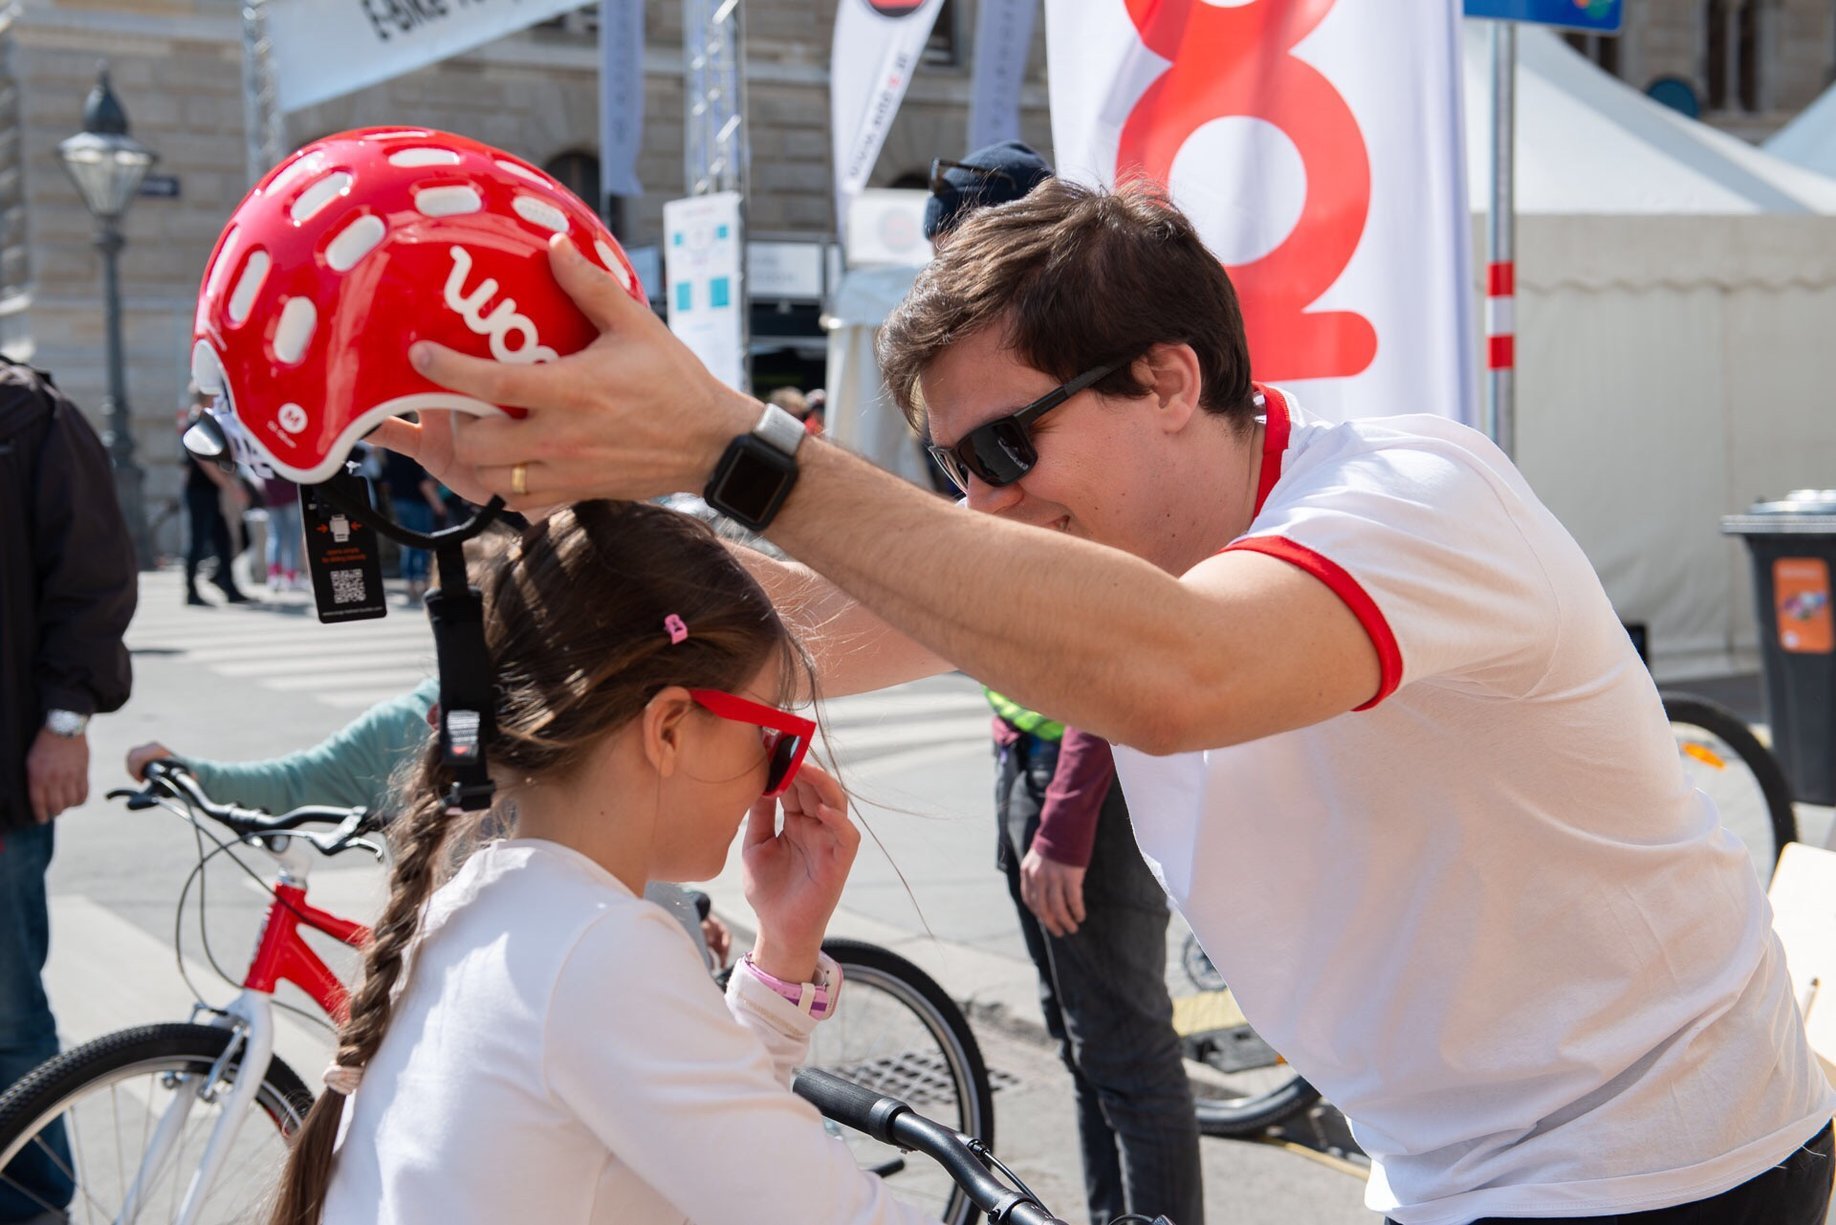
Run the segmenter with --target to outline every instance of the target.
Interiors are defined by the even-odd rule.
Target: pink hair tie
[[[686,640],[689,636],[689,632],[685,622],[678,614],[670,613],[664,620],[664,626],[669,635],[671,644],[676,645]]]

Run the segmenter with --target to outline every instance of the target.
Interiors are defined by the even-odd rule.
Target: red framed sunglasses
[[[689,689],[689,695],[694,702],[718,717],[757,726],[768,755],[768,772],[762,798],[771,798],[781,795],[793,780],[807,752],[817,726],[812,720],[720,690],[706,689]]]

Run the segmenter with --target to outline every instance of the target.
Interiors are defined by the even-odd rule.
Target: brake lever
[[[367,809],[355,809],[333,830],[323,833],[302,833],[297,830],[291,832],[291,836],[303,837],[323,854],[332,856],[351,845],[364,841],[358,836],[367,818]]]

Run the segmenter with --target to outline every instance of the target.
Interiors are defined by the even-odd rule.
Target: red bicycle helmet
[[[549,270],[546,245],[553,234],[566,233],[584,255],[614,273],[638,301],[646,298],[624,251],[592,210],[550,176],[511,155],[468,138],[425,128],[391,127],[342,132],[304,147],[267,174],[234,211],[206,266],[195,317],[191,372],[201,390],[224,397],[250,438],[283,476],[308,484],[332,476],[358,438],[388,417],[425,409],[455,409],[483,416],[503,409],[441,388],[413,371],[406,350],[423,338],[475,356],[516,364],[550,360],[587,346],[598,332],[562,291]]]

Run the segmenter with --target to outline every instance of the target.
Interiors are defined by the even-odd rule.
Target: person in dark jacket
[[[53,852],[53,819],[88,798],[89,751],[85,730],[90,716],[119,709],[131,693],[130,661],[123,639],[137,600],[136,558],[116,497],[107,453],[80,411],[41,372],[0,358],[0,1090],[58,1052],[55,1024],[40,978],[48,950],[48,902],[44,878]],[[23,1155],[0,1174],[0,1222],[63,1219],[54,1212],[68,1202],[72,1189],[44,1153]]]

